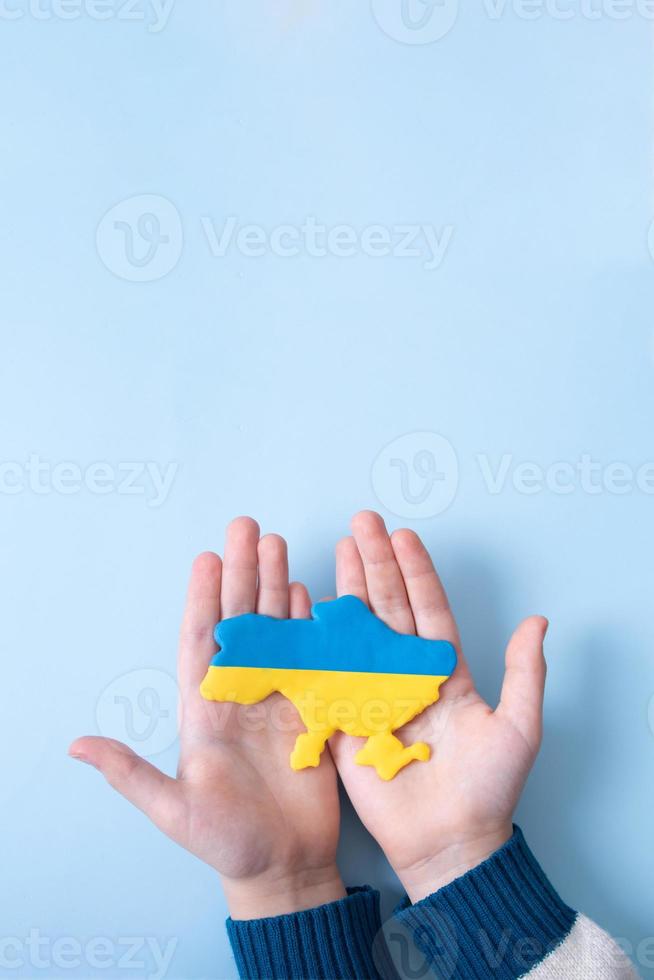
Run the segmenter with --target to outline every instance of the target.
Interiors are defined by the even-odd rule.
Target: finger
[[[512,636],[507,648],[505,674],[497,713],[508,718],[536,753],[539,746],[542,732],[542,712],[546,670],[546,665],[543,650],[543,642],[549,624],[544,617],[535,616],[527,619],[520,624]]]
[[[98,769],[118,792],[147,815],[161,829],[172,836],[179,830],[183,817],[183,803],[176,780],[169,777],[137,755],[127,746],[113,739],[91,736],[75,740],[69,748],[69,755]]]
[[[445,691],[443,697],[459,697],[469,692],[474,686],[470,671],[462,652],[457,625],[450,608],[446,593],[427,550],[416,533],[407,529],[401,529],[391,534],[391,543],[404,579],[418,634],[423,638],[445,640],[453,644],[457,651],[457,667]]]
[[[289,596],[290,618],[295,619],[307,619],[311,618],[311,600],[307,589],[302,583],[294,582],[289,585]]]
[[[428,639],[439,639],[448,641],[458,648],[460,645],[458,632],[444,588],[437,574],[430,556],[418,535],[410,529],[400,529],[391,534],[391,545],[403,578],[414,619],[418,635]]]
[[[336,548],[336,580],[338,596],[347,595],[354,595],[367,604],[369,603],[364,566],[356,543],[353,537],[346,537],[338,542]]]
[[[255,611],[257,586],[257,547],[259,539],[259,526],[251,517],[239,517],[232,521],[227,527],[221,591],[221,618],[228,618]]]
[[[288,558],[286,541],[277,534],[267,534],[259,540],[257,549],[258,559],[258,590],[256,611],[260,614],[283,619],[288,618],[289,605]]]
[[[180,635],[178,663],[178,678],[183,698],[190,689],[196,691],[217,648],[214,638],[214,629],[220,618],[220,597],[222,570],[222,562],[217,554],[206,552],[198,556],[193,563]]]
[[[362,511],[353,518],[352,527],[354,536],[364,567],[367,590],[372,611],[397,632],[411,634],[415,633],[415,626],[402,576],[384,523],[380,515],[370,511]]]

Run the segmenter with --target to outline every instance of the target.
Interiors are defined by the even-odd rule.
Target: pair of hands
[[[204,701],[199,687],[216,648],[212,634],[218,620],[253,611],[280,618],[309,618],[312,604],[305,586],[289,582],[286,542],[276,534],[260,537],[258,524],[250,518],[237,518],[227,529],[224,560],[204,552],[194,561],[180,638],[178,669],[180,693],[180,755],[177,778],[170,778],[117,741],[96,736],[76,739],[69,754],[98,768],[113,787],[144,812],[163,832],[219,871],[232,918],[249,919],[307,909],[343,897],[346,893],[335,860],[339,829],[337,771],[360,818],[378,842],[414,903],[483,861],[510,837],[513,811],[540,745],[545,666],[542,648],[548,622],[539,616],[527,619],[517,628],[506,650],[506,669],[499,706],[493,711],[478,694],[461,650],[457,629],[447,598],[427,551],[414,531],[400,530],[389,536],[381,516],[364,510],[352,520],[352,536],[339,541],[336,552],[337,593],[357,595],[395,631],[453,642],[459,658],[456,670],[442,688],[440,699],[398,733],[406,744],[419,740],[429,743],[433,755],[428,763],[412,763],[390,782],[382,782],[371,768],[355,765],[354,757],[363,740],[336,733],[316,770],[291,771],[288,760],[302,725],[294,708],[277,693],[254,707]]]

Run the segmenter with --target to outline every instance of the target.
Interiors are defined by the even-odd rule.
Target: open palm
[[[238,518],[228,526],[224,562],[214,553],[203,553],[194,562],[180,639],[178,674],[180,693],[180,757],[176,780],[167,776],[120,743],[108,738],[86,737],[75,740],[69,754],[97,767],[117,790],[148,815],[162,831],[220,872],[232,915],[241,919],[305,909],[343,896],[344,890],[335,866],[339,813],[336,772],[327,752],[319,768],[293,773],[288,759],[302,726],[295,709],[278,694],[253,707],[204,701],[198,689],[216,648],[212,632],[218,620],[253,611],[280,618],[309,618],[311,604],[306,589],[298,583],[289,584],[286,542],[275,534],[259,538],[258,524],[249,518]]]
[[[330,748],[348,795],[365,825],[377,840],[414,902],[481,862],[511,836],[511,816],[540,744],[545,666],[542,645],[547,623],[542,617],[527,618],[515,632],[506,651],[506,670],[500,704],[493,711],[477,692],[460,647],[458,631],[444,591],[427,551],[414,531],[400,530],[389,536],[380,515],[364,511],[353,519],[353,537],[344,538],[337,547],[337,594],[354,594],[369,604],[377,616],[398,632],[451,641],[457,649],[459,663],[452,677],[441,687],[441,699],[397,733],[406,745],[422,740],[432,748],[429,762],[413,762],[388,783],[380,780],[373,769],[355,764],[354,757],[362,741],[338,734],[331,739]]]

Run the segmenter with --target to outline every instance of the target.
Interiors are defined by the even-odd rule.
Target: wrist
[[[230,915],[233,920],[249,920],[289,914],[314,908],[346,897],[347,893],[336,865],[326,868],[264,874],[248,880],[221,879]]]
[[[415,903],[432,894],[484,862],[511,838],[513,831],[511,820],[494,828],[454,839],[421,861],[397,871],[399,877],[411,902]]]
[[[481,863],[437,891],[412,905],[406,899],[395,912],[394,918],[423,957],[424,972],[430,975],[470,977],[485,976],[520,977],[541,975],[539,965],[565,942],[577,919],[576,913],[561,900],[528,847],[520,830],[515,827],[510,839]],[[555,963],[542,969],[549,976],[569,977],[571,971]],[[579,975],[588,976],[583,964]]]

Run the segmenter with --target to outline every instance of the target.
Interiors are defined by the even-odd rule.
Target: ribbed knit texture
[[[528,847],[519,828],[515,827],[511,839],[483,863],[430,896],[411,906],[407,898],[396,910],[395,919],[405,935],[410,936],[433,976],[450,980],[514,980],[523,976],[564,940],[575,922],[576,913],[563,902],[553,888]],[[391,954],[396,957],[391,943]]]
[[[307,911],[256,920],[227,920],[227,929],[240,977],[259,980],[363,980],[378,977],[372,957],[373,942],[381,927],[378,892],[366,887],[350,889],[346,898]]]

